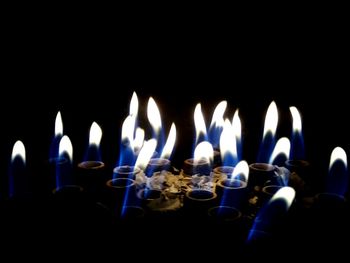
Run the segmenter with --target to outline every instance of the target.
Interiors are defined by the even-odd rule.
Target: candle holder
[[[207,213],[208,209],[215,206],[216,204],[217,198],[217,194],[214,192],[206,190],[198,189],[188,191],[185,195],[184,200],[184,208],[185,214],[186,214],[193,218],[207,218],[208,214]]]
[[[237,221],[237,220],[241,218],[242,214],[239,210],[234,207],[219,205],[221,206],[217,206],[209,208],[208,213],[209,218],[211,221],[218,222],[232,223]]]
[[[218,166],[213,169],[213,176],[216,181],[225,180],[223,179],[231,178],[232,172],[234,171],[235,167],[233,166]]]
[[[118,166],[113,169],[113,177],[114,179],[121,178],[128,178],[134,180],[136,179],[136,175],[140,173],[141,172],[140,168],[132,166],[126,165],[122,165],[124,166]]]
[[[250,174],[249,176],[248,183],[248,187],[253,188],[257,187],[262,188],[263,185],[268,181],[272,180],[275,176],[274,172],[276,168],[272,165],[267,163],[254,163],[249,165]]]
[[[96,199],[101,193],[104,188],[105,182],[106,180],[105,165],[103,162],[97,161],[85,161],[78,164],[77,179],[78,184],[82,186],[86,191]]]
[[[189,176],[197,174],[200,175],[210,175],[211,171],[212,170],[209,162],[203,159],[196,161],[192,158],[188,159],[187,158],[184,162],[183,169],[184,174],[188,175]]]
[[[151,158],[149,162],[145,171],[145,175],[148,177],[150,177],[156,172],[167,171],[170,169],[171,165],[171,164],[170,160],[161,158]]]
[[[235,207],[240,209],[243,203],[247,198],[247,183],[243,181],[234,179],[233,180],[229,179],[223,179],[225,180],[220,180],[216,185],[216,192],[218,197],[221,201],[221,205]]]

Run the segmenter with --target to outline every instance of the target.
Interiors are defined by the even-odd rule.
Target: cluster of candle
[[[171,158],[176,139],[176,127],[173,122],[166,140],[163,131],[161,115],[153,98],[149,99],[147,107],[147,117],[153,133],[147,141],[145,129],[138,126],[138,99],[135,92],[131,98],[129,114],[124,121],[122,126],[120,156],[118,163],[110,172],[102,160],[100,152],[100,142],[102,138],[102,131],[97,123],[93,122],[90,129],[89,144],[85,159],[75,167],[73,163],[73,146],[68,136],[63,134],[62,115],[58,112],[55,122],[55,132],[50,151],[49,164],[53,180],[49,186],[50,193],[56,195],[66,195],[73,192],[79,193],[86,192],[92,200],[104,203],[117,219],[132,218],[162,218],[169,215],[180,218],[204,218],[209,220],[236,223],[243,218],[250,219],[248,240],[256,240],[270,233],[282,215],[285,215],[299,194],[301,198],[308,195],[308,163],[305,159],[301,117],[296,107],[289,107],[293,122],[293,130],[291,138],[283,137],[276,141],[275,136],[278,123],[278,111],[275,102],[271,103],[266,114],[262,141],[256,163],[249,164],[243,159],[242,144],[241,123],[238,110],[234,114],[232,121],[224,117],[228,102],[224,101],[217,104],[208,130],[200,104],[195,107],[194,114],[195,137],[192,157],[184,160],[182,167],[176,168],[171,165]],[[330,155],[329,173],[323,195],[335,197],[339,200],[344,200],[348,182],[346,152],[337,146]],[[26,158],[24,145],[20,140],[14,144],[9,172],[9,199],[27,198],[29,192],[25,166]]]

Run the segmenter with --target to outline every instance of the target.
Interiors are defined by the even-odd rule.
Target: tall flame
[[[149,161],[154,153],[155,150],[157,145],[157,141],[155,139],[151,139],[149,140],[144,142],[143,146],[140,151],[140,152],[136,161],[135,167],[138,168],[142,169],[140,170],[145,170]]]
[[[210,126],[210,128],[214,126],[223,126],[224,124],[224,120],[223,116],[225,111],[227,107],[227,101],[221,101],[216,107],[213,114]]]
[[[198,163],[199,161],[204,159],[205,160],[209,163],[212,163],[214,154],[214,151],[212,146],[209,142],[205,141],[200,143],[196,146],[194,153],[194,164]]]
[[[167,159],[170,157],[174,147],[176,139],[176,127],[174,123],[172,123],[166,143],[162,151],[160,159],[161,158]]]
[[[121,133],[122,140],[124,143],[127,139],[131,146],[133,143],[133,139],[135,124],[135,116],[133,116],[129,115],[124,121],[122,127],[122,135]]]
[[[152,97],[150,97],[148,102],[147,109],[147,116],[150,123],[153,129],[157,135],[158,135],[161,129],[162,125],[161,121],[161,117],[160,112],[156,103]]]
[[[293,119],[293,132],[296,133],[300,133],[301,135],[302,129],[302,123],[300,114],[297,108],[293,106],[289,108]]]
[[[231,178],[233,180],[237,178],[238,177],[241,179],[239,180],[245,179],[242,181],[248,182],[249,174],[249,166],[247,162],[243,160],[236,165],[232,173]],[[243,177],[243,178],[241,177],[242,175]]]
[[[237,141],[241,141],[241,134],[242,130],[241,125],[241,121],[239,117],[239,110],[237,109],[233,117],[232,122],[233,131],[235,135]]]
[[[224,165],[229,165],[234,166],[237,159],[237,148],[236,139],[233,128],[229,120],[227,118],[225,121],[223,130],[220,137],[220,147],[221,157],[224,163]],[[230,162],[235,162],[233,163],[225,163],[227,159],[233,159],[228,161]]]
[[[331,154],[329,166],[329,170],[330,170],[336,161],[339,160],[342,162],[343,162],[344,166],[347,167],[347,156],[345,151],[340,147],[335,147],[337,148],[334,148]]]
[[[198,103],[195,108],[194,115],[194,121],[196,133],[196,144],[198,143],[201,136],[207,137],[207,131],[205,122],[201,108],[201,104],[199,103]]]
[[[138,127],[136,128],[135,137],[133,143],[133,147],[134,153],[138,151],[142,146],[144,142],[145,134],[144,130],[142,128]]]
[[[270,159],[269,163],[271,164],[275,162],[276,157],[280,155],[280,154],[284,155],[286,160],[289,159],[290,149],[291,145],[289,139],[285,137],[283,137],[278,140],[272,153]]]
[[[68,136],[66,135],[64,135],[61,139],[59,145],[59,157],[62,157],[62,155],[67,154],[70,162],[72,162],[73,158],[73,149],[72,144]]]
[[[133,92],[133,93],[130,103],[129,110],[129,114],[130,116],[134,116],[135,118],[137,117],[139,104],[138,99],[136,92]]]
[[[102,131],[99,125],[95,122],[93,122],[90,129],[89,140],[89,144],[90,146],[95,145],[97,147],[99,147],[102,136]]]
[[[265,119],[264,128],[263,138],[265,138],[269,131],[273,136],[275,135],[278,123],[278,112],[276,104],[274,101],[272,101],[268,108]]]
[[[60,136],[64,135],[63,134],[63,124],[61,114],[59,110],[58,112],[55,119],[55,137]]]
[[[26,154],[25,147],[22,141],[18,140],[19,141],[16,141],[13,147],[11,158],[12,163],[17,157],[21,158],[24,164],[26,161]]]

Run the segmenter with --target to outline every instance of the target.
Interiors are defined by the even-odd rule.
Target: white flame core
[[[241,121],[239,117],[239,110],[237,109],[233,117],[232,122],[233,131],[235,135],[237,141],[241,141],[241,134],[242,130],[241,125]]]
[[[237,157],[237,145],[236,138],[233,127],[228,119],[226,119],[224,125],[223,130],[220,137],[220,149],[222,160],[224,160],[224,159],[227,154],[232,154],[236,159]]]
[[[213,148],[211,144],[212,143],[206,142],[208,141],[203,141],[196,146],[194,153],[194,165],[196,165],[199,161],[204,159],[205,160],[210,163],[212,163],[214,154]]]
[[[268,132],[271,132],[273,136],[275,135],[278,123],[278,112],[276,104],[274,101],[272,101],[268,108],[265,119],[263,137],[264,139]]]
[[[156,103],[152,97],[150,97],[148,102],[147,109],[147,116],[150,123],[153,129],[157,134],[159,133],[162,126],[161,121],[161,117],[160,112]]]
[[[232,172],[231,179],[232,180],[237,179],[235,178],[239,175],[244,175],[244,181],[247,182],[249,177],[249,166],[247,162],[243,160],[237,164]]]
[[[286,156],[286,159],[289,159],[291,145],[289,139],[285,137],[283,137],[278,140],[272,153],[270,159],[269,163],[272,164],[275,160],[275,159],[278,155],[282,154]]]
[[[168,159],[170,156],[173,150],[175,144],[176,138],[176,127],[174,123],[172,123],[166,143],[162,151],[160,158],[163,158]]]
[[[19,141],[16,141],[13,147],[11,158],[11,162],[12,160],[13,162],[16,157],[20,157],[25,164],[26,160],[26,154],[25,147],[22,141],[18,140]]]
[[[201,133],[205,135],[207,135],[207,131],[205,122],[201,108],[201,104],[199,103],[198,103],[195,108],[194,115],[194,121],[196,133],[196,144],[199,138]]]
[[[131,116],[129,115],[124,121],[122,127],[122,134],[121,132],[122,141],[128,139],[131,145],[133,144],[133,139],[135,124],[136,121],[135,116]]]
[[[292,187],[286,186],[284,187],[283,187],[276,192],[269,201],[269,203],[273,202],[279,199],[281,199],[285,201],[287,205],[287,210],[289,209],[295,197],[295,191]]]
[[[222,127],[224,124],[224,120],[223,116],[225,111],[227,107],[227,101],[221,101],[216,107],[213,114],[211,122],[210,127],[212,127],[215,125],[218,127]]]
[[[151,139],[149,140],[144,142],[143,146],[140,151],[140,152],[136,161],[135,167],[137,167],[143,170],[146,168],[149,161],[153,155],[156,148],[157,143],[156,139]]]
[[[61,114],[59,110],[58,112],[55,119],[55,134],[56,138],[58,136],[62,136],[63,134],[63,124]]]
[[[289,108],[292,116],[293,122],[293,132],[296,133],[301,133],[302,131],[302,123],[300,114],[297,108],[293,106]]]
[[[129,115],[134,116],[136,118],[138,114],[138,109],[139,105],[138,98],[136,92],[133,92],[133,94],[130,102],[129,111]]]
[[[135,152],[141,148],[144,142],[145,134],[144,130],[142,128],[138,127],[137,128],[135,133],[135,137],[133,143],[133,148],[134,152]]]
[[[342,161],[344,164],[346,168],[347,166],[347,155],[345,151],[340,147],[335,147],[337,148],[334,148],[331,154],[329,166],[329,170],[331,169],[334,163],[338,160]]]
[[[90,129],[89,140],[89,142],[90,146],[94,145],[98,147],[100,146],[100,144],[102,136],[102,130],[99,125],[95,122],[93,122]]]
[[[59,156],[64,155],[62,154],[67,153],[71,163],[73,159],[73,149],[72,144],[68,136],[66,135],[64,135],[61,139],[59,145]]]

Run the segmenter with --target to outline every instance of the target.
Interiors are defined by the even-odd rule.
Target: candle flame
[[[293,122],[293,132],[296,133],[300,133],[301,135],[302,129],[302,123],[300,114],[297,108],[293,106],[289,108],[292,116]]]
[[[242,179],[242,175],[244,179],[243,181],[247,182],[249,177],[249,166],[247,162],[243,160],[236,165],[233,171],[231,176],[231,180],[233,180],[237,179],[237,176],[241,181]]]
[[[95,122],[93,122],[90,129],[89,140],[89,142],[90,146],[95,145],[97,147],[99,147],[102,136],[102,130],[99,125]]]
[[[195,108],[194,115],[194,121],[196,133],[196,145],[198,141],[202,133],[206,138],[207,134],[207,131],[205,122],[201,108],[201,104],[199,103],[198,103]]]
[[[344,163],[345,167],[347,167],[347,156],[345,151],[340,147],[335,147],[337,148],[334,148],[331,154],[330,160],[329,169],[330,170],[335,162],[338,160],[339,160]]]
[[[135,137],[133,143],[133,147],[134,153],[138,151],[140,148],[141,150],[142,144],[143,146],[145,136],[145,132],[142,128],[138,127],[136,128]]]
[[[265,119],[264,128],[263,138],[265,138],[268,132],[272,132],[270,133],[274,136],[275,135],[278,123],[278,112],[276,104],[274,101],[272,101],[268,108]]]
[[[22,141],[18,140],[19,141],[16,141],[13,147],[11,159],[12,163],[17,157],[21,158],[24,164],[26,161],[26,154],[25,147]]]
[[[292,187],[286,186],[284,187],[283,187],[276,192],[269,201],[269,203],[271,203],[280,199],[281,200],[282,200],[286,203],[287,207],[286,206],[287,210],[289,209],[295,197],[295,191]]]
[[[227,107],[227,101],[221,101],[216,107],[213,114],[210,126],[210,128],[214,126],[214,125],[217,127],[222,127],[224,124],[224,120],[223,116],[225,111]]]
[[[129,111],[129,115],[134,116],[135,118],[137,117],[139,104],[138,99],[136,92],[133,92],[133,94],[130,102]]]
[[[214,154],[214,151],[212,146],[209,142],[205,141],[203,141],[196,146],[194,153],[194,165],[196,165],[199,161],[204,159],[205,160],[209,163],[212,163]]]
[[[72,162],[73,158],[73,149],[72,144],[68,136],[66,135],[64,135],[61,139],[59,145],[59,157],[63,157],[62,156],[65,152],[68,156],[70,162]]]
[[[162,151],[160,159],[161,158],[167,159],[170,157],[174,147],[176,139],[176,127],[174,123],[172,123],[166,143]]]
[[[147,116],[150,123],[153,129],[156,133],[158,135],[162,126],[161,121],[161,117],[160,112],[156,103],[152,97],[150,97],[148,102],[147,109]]]
[[[237,159],[237,144],[235,135],[233,127],[228,119],[226,119],[224,123],[224,127],[220,137],[220,151],[222,160],[225,160],[225,156],[230,155],[232,155],[234,159]],[[233,165],[231,164],[224,164],[227,165]]]
[[[129,115],[124,121],[122,127],[122,134],[121,132],[122,141],[128,140],[131,145],[132,145],[133,141],[133,137],[134,133],[135,123],[136,121],[135,116],[133,116]]]
[[[149,140],[144,142],[143,146],[140,151],[140,152],[136,161],[135,167],[142,169],[140,170],[145,170],[146,167],[154,152],[156,148],[157,142],[155,139],[151,139]]]
[[[235,135],[237,141],[241,141],[241,129],[242,131],[241,125],[241,121],[239,117],[239,110],[237,109],[233,117],[232,122],[233,131]]]
[[[290,149],[291,146],[289,138],[283,137],[278,140],[272,153],[270,159],[269,163],[272,164],[275,160],[278,155],[283,154],[286,158],[286,160],[289,159]]]
[[[63,134],[63,124],[61,114],[59,110],[58,112],[55,119],[55,137],[60,136],[64,135]]]

